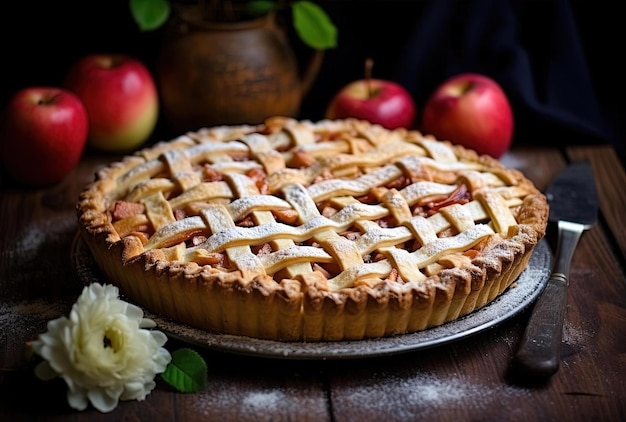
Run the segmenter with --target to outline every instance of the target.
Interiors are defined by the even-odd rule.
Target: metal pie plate
[[[426,349],[460,340],[494,327],[515,316],[531,305],[544,288],[550,275],[552,256],[547,241],[543,238],[535,248],[527,267],[511,287],[489,304],[456,320],[422,331],[390,337],[350,341],[316,342],[268,340],[235,335],[223,334],[194,328],[154,313],[142,306],[146,317],[157,322],[157,328],[165,333],[171,338],[186,342],[192,345],[232,353],[270,358],[305,360],[349,359],[377,357]],[[97,267],[85,242],[77,235],[72,245],[71,261],[75,276],[81,284],[87,285],[93,282],[108,283]]]

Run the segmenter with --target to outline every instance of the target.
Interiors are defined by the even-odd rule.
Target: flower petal
[[[74,408],[82,410],[90,403],[99,411],[108,412],[114,409],[120,400],[143,400],[155,387],[154,379],[156,374],[164,372],[172,357],[163,346],[168,337],[160,331],[144,329],[156,326],[152,320],[144,318],[142,309],[119,299],[119,291],[116,286],[93,283],[84,288],[67,318],[64,317],[48,322],[48,332],[41,335],[32,345],[33,352],[46,359],[36,370],[36,375],[48,378],[55,375],[62,376],[68,387],[68,403]]]
[[[47,361],[40,362],[35,368],[35,375],[40,379],[47,381],[58,377],[58,373],[52,368]]]
[[[119,397],[112,397],[107,394],[104,389],[90,389],[87,394],[89,400],[94,407],[101,412],[106,413],[111,412],[117,405],[119,401]]]
[[[142,318],[140,325],[141,328],[153,328],[157,326],[156,322],[151,319],[146,318]]]
[[[67,394],[68,404],[73,408],[79,410],[83,410],[87,408],[88,402],[85,396],[82,392],[76,391],[70,389]]]

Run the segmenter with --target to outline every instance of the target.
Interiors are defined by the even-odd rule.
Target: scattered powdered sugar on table
[[[52,216],[35,224],[25,227],[22,232],[18,234],[15,247],[16,253],[30,256],[37,254],[38,250],[43,247],[46,243],[55,243],[59,242],[60,238],[65,236],[69,233],[73,235],[76,225],[76,220],[73,214],[69,215],[58,215]]]
[[[0,302],[0,343],[8,349],[15,348],[24,349],[27,342],[33,340],[40,334],[47,330],[46,326],[48,321],[64,316],[68,316],[72,303],[61,301],[30,300],[32,301],[12,301]],[[23,354],[15,354],[14,360],[8,359],[0,364],[0,367],[5,369],[21,367],[22,363]]]
[[[569,345],[578,349],[584,348],[585,346],[593,336],[593,333],[586,330],[583,327],[575,325],[570,321],[566,319],[564,323],[563,330],[563,342]]]
[[[244,398],[241,404],[242,410],[246,412],[251,412],[266,411],[271,409],[275,409],[283,403],[287,398],[283,392],[276,390],[270,391],[260,391],[252,392],[246,396]]]
[[[16,290],[22,288],[24,284],[29,285],[63,274],[58,274],[67,270],[66,263],[71,242],[76,232],[76,217],[71,213],[69,214],[52,214],[45,219],[21,228],[15,232],[14,247],[0,252],[2,256],[2,260],[6,262],[8,266],[14,266],[18,269],[11,272],[15,278],[5,281],[5,287],[10,297],[14,285]]]
[[[67,316],[71,308],[71,303],[60,301],[33,300],[31,301],[7,302],[0,303],[0,338],[3,338],[7,329],[15,332],[32,334],[37,329],[45,326],[48,321],[63,316]]]
[[[274,389],[264,388],[259,390],[245,391],[241,390],[237,392],[232,391],[228,391],[228,387],[224,386],[224,388],[213,389],[213,392],[205,397],[201,400],[194,400],[195,407],[204,414],[209,414],[211,409],[228,405],[237,410],[237,413],[244,414],[256,414],[259,412],[274,412],[288,402],[289,394],[283,389]]]
[[[32,340],[41,333],[46,331],[46,325],[49,320],[68,314],[74,298],[65,299],[58,297],[63,287],[55,281],[70,279],[69,254],[71,242],[76,232],[76,218],[73,212],[58,212],[56,208],[45,208],[37,209],[45,217],[34,223],[6,228],[13,239],[9,241],[12,246],[0,251],[0,259],[6,267],[6,278],[3,282],[5,290],[0,301],[0,342],[8,349],[23,348],[26,342]],[[4,368],[18,366],[21,354],[14,354],[16,360],[2,362]]]
[[[466,411],[486,409],[495,405],[505,405],[506,401],[513,399],[517,401],[525,397],[530,398],[531,392],[527,389],[506,385],[500,380],[496,380],[492,383],[471,381],[460,375],[455,375],[445,379],[440,378],[428,373],[416,372],[413,377],[400,378],[384,372],[374,372],[368,380],[348,388],[346,393],[335,399],[341,401],[336,408],[353,407],[355,412],[370,416],[383,415],[393,415],[394,420],[413,420],[417,417],[435,416],[438,410],[458,410],[461,415],[466,415]],[[384,396],[389,396],[388,401]],[[401,400],[403,405],[399,406]]]
[[[54,319],[68,312],[69,308],[67,303],[56,301],[41,300],[1,303],[0,306],[0,322],[5,323],[14,323],[29,318],[39,320],[46,320]]]
[[[302,384],[296,375],[289,380],[284,380],[273,384],[265,379],[261,381],[252,373],[245,383],[239,384],[236,380],[223,384],[219,381],[211,385],[212,379],[206,390],[189,399],[189,404],[197,414],[192,416],[201,416],[209,419],[216,413],[229,413],[229,420],[262,422],[263,421],[286,420],[325,420],[327,416],[327,397],[317,384]]]
[[[34,226],[28,227],[23,236],[17,240],[16,245],[16,250],[25,253],[32,253],[36,251],[44,242],[46,237],[44,232],[41,227]]]

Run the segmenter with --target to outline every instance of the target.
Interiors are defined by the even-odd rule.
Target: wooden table
[[[46,321],[66,315],[82,288],[73,278],[69,251],[77,229],[74,206],[79,190],[92,179],[95,169],[117,157],[86,154],[77,169],[65,181],[46,189],[25,189],[3,179],[0,206],[0,420],[48,419],[77,420],[150,420],[327,421],[411,420],[620,421],[626,420],[626,282],[625,278],[626,236],[626,177],[621,162],[609,146],[580,146],[560,150],[552,148],[516,148],[502,159],[506,164],[524,171],[542,190],[568,161],[590,159],[597,177],[601,207],[600,223],[582,236],[572,264],[560,370],[546,382],[532,382],[510,375],[510,362],[528,318],[528,310],[481,333],[439,347],[368,359],[292,360],[247,356],[196,347],[209,366],[209,388],[193,395],[174,392],[162,380],[144,402],[122,402],[111,414],[102,414],[90,407],[84,412],[72,411],[65,401],[66,387],[62,381],[43,382],[36,379],[24,354],[26,342],[46,330]],[[190,345],[170,339],[166,345],[171,350]],[[555,240],[547,236],[552,248]]]

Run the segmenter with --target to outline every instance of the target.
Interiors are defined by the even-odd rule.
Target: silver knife
[[[549,377],[558,371],[560,363],[560,346],[567,300],[567,289],[569,282],[570,263],[575,249],[584,230],[591,228],[597,222],[598,208],[597,190],[591,165],[587,160],[571,164],[557,175],[546,190],[546,197],[550,207],[549,220],[558,225],[557,249],[551,275],[543,291],[533,307],[529,321],[517,352],[513,360],[513,365],[518,374],[533,377]]]

